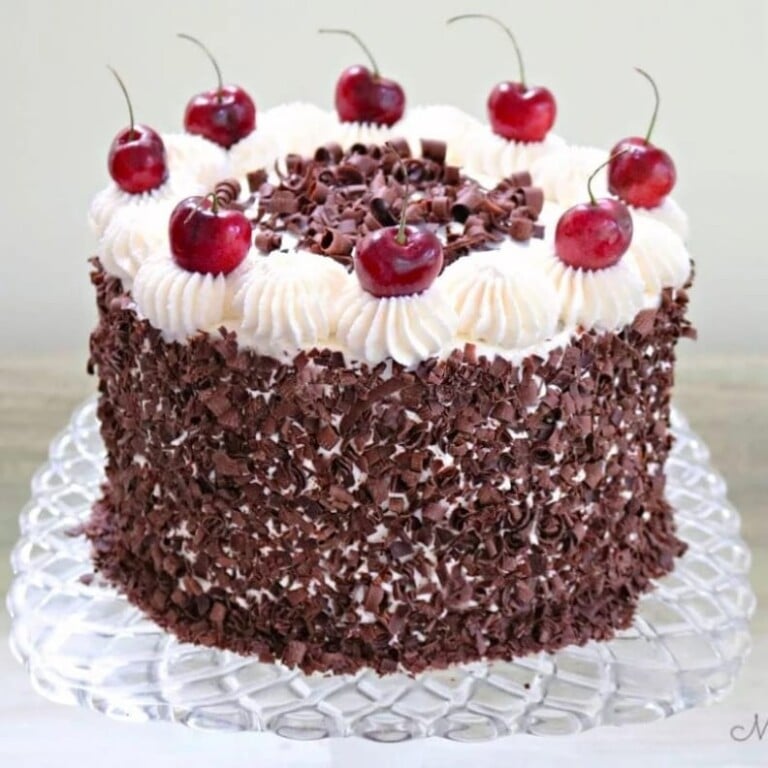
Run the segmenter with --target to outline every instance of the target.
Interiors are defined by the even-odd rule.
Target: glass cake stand
[[[480,662],[410,677],[400,674],[382,677],[369,670],[352,675],[316,676],[229,653],[181,643],[158,627],[92,572],[88,543],[71,530],[87,518],[102,479],[104,454],[92,399],[77,408],[68,427],[52,442],[49,459],[32,480],[32,498],[20,516],[21,537],[11,557],[15,576],[8,597],[12,650],[26,667],[36,690],[53,701],[88,707],[119,718],[172,721],[203,729],[272,732],[295,740],[356,735],[384,743],[434,735],[460,741],[482,741],[509,734],[568,735],[600,725],[622,725],[650,721],[720,699],[732,686],[751,644],[747,625],[756,602],[747,577],[751,555],[739,535],[739,515],[726,499],[724,481],[708,464],[708,450],[679,413],[674,414],[675,447],[667,465],[669,499],[675,508],[679,532],[690,547],[673,572],[642,598],[633,626],[610,641],[525,657],[508,662]]]

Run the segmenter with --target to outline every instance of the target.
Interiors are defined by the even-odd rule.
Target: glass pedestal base
[[[479,741],[516,733],[544,735],[571,734],[600,725],[622,725],[650,721],[719,699],[731,688],[750,646],[748,623],[756,602],[747,577],[751,554],[739,536],[739,515],[726,499],[724,480],[710,467],[706,447],[677,412],[674,417],[675,447],[667,465],[669,502],[675,507],[679,534],[690,546],[672,574],[657,582],[655,590],[642,598],[633,626],[610,641],[502,662],[479,662],[421,674],[381,676],[365,670],[353,675],[320,676],[180,642],[154,624],[93,572],[87,540],[70,532],[87,518],[102,481],[104,454],[92,399],[74,412],[70,425],[53,441],[48,462],[34,475],[31,499],[20,516],[21,536],[11,559],[15,575],[8,597],[13,652],[26,666],[35,688],[47,698],[133,719],[174,721],[193,727],[220,730],[271,731],[288,738],[303,739],[357,735],[386,743],[433,735],[461,741]]]

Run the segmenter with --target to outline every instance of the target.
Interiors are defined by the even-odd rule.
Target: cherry
[[[405,108],[405,95],[401,86],[393,80],[381,77],[378,67],[369,49],[355,33],[344,29],[319,29],[320,34],[342,34],[353,38],[361,47],[370,61],[371,69],[361,65],[352,66],[343,71],[337,82],[335,93],[335,105],[339,119],[343,122],[359,122],[390,126],[402,119]]]
[[[596,200],[592,191],[591,184],[598,171],[613,160],[613,155],[606,162],[597,167],[588,180],[587,186],[590,202],[575,205],[563,213],[557,223],[555,235],[555,248],[557,256],[566,264],[574,268],[586,270],[597,270],[615,265],[630,246],[633,232],[632,219],[628,208],[621,201],[609,198]]]
[[[227,149],[254,131],[256,124],[256,107],[252,99],[243,88],[233,85],[224,85],[220,69],[216,60],[204,44],[195,38],[180,32],[179,37],[190,41],[199,46],[206,54],[214,66],[218,80],[218,86],[194,96],[187,105],[184,117],[184,126],[188,133],[200,135]]]
[[[660,101],[658,89],[652,77],[642,69],[635,70],[650,82],[654,92],[655,104],[650,124],[645,137],[632,137],[624,139],[615,145],[611,152],[613,158],[608,168],[608,186],[610,191],[629,204],[641,208],[654,208],[661,204],[674,187],[676,180],[676,171],[674,163],[668,153],[652,144],[650,139],[657,117]]]
[[[128,105],[130,125],[115,136],[110,147],[108,157],[108,165],[110,176],[121,189],[132,194],[140,194],[156,188],[163,184],[168,176],[165,147],[159,134],[150,127],[135,123],[132,105],[126,87],[117,72],[109,67],[121,88]]]
[[[429,288],[442,269],[444,258],[442,244],[433,232],[406,226],[408,188],[406,184],[399,226],[384,227],[369,233],[358,244],[355,259],[355,270],[362,288],[369,293],[379,298],[403,296],[422,292]]]
[[[489,119],[493,132],[506,139],[521,142],[538,142],[543,140],[554,124],[557,111],[555,97],[546,87],[526,85],[524,66],[521,51],[511,30],[495,17],[485,14],[465,14],[450,18],[447,24],[466,19],[483,19],[490,20],[504,30],[511,41],[517,56],[520,82],[504,81],[496,85],[490,93],[487,104]]]
[[[249,251],[252,231],[250,222],[240,210],[222,208],[217,193],[205,197],[195,196],[184,199],[174,208],[169,221],[170,248],[175,262],[182,268],[189,271],[217,275],[230,273],[243,261]]]

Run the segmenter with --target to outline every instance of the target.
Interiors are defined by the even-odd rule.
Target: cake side
[[[673,513],[664,499],[664,464],[670,445],[668,418],[676,340],[692,332],[685,318],[686,291],[664,289],[659,307],[643,310],[621,331],[584,331],[543,357],[528,355],[518,366],[500,357],[479,359],[473,346],[408,368],[393,361],[350,368],[339,352],[313,349],[286,363],[239,347],[234,333],[199,333],[184,343],[164,341],[160,331],[138,316],[120,281],[97,267],[94,276],[101,320],[91,339],[92,364],[100,378],[99,416],[108,455],[107,482],[89,527],[97,567],[152,618],[185,640],[221,647],[313,671],[350,672],[366,666],[383,673],[403,669],[411,672],[481,659],[505,658],[606,637],[629,624],[637,599],[653,579],[670,571],[683,546],[674,534]]]

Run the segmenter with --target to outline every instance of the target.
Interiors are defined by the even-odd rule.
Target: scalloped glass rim
[[[32,497],[20,515],[21,537],[11,556],[15,577],[6,600],[12,618],[11,647],[40,693],[53,701],[91,708],[119,718],[174,721],[202,729],[274,732],[287,738],[302,739],[357,735],[385,743],[433,735],[461,741],[479,741],[517,733],[542,735],[571,734],[597,726],[647,722],[716,700],[729,691],[750,648],[748,624],[756,602],[748,580],[750,554],[739,534],[740,516],[727,500],[724,480],[710,467],[708,450],[679,413],[673,415],[676,444],[667,465],[668,497],[675,508],[680,534],[690,547],[673,572],[642,598],[633,626],[610,641],[534,655],[507,662],[480,662],[409,677],[401,674],[380,677],[370,670],[343,676],[312,676],[230,653],[181,643],[158,627],[99,578],[81,580],[92,571],[87,541],[68,532],[86,518],[102,483],[104,454],[92,397],[75,411],[68,427],[53,440],[48,461],[32,479]]]

